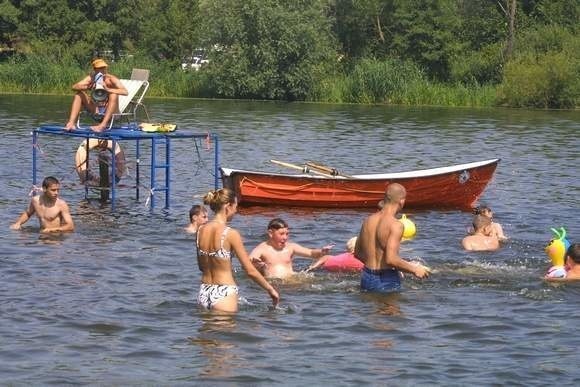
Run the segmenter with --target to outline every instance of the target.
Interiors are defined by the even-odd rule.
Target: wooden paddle
[[[332,175],[318,170],[311,169],[307,166],[302,167],[302,166],[294,164],[276,160],[270,160],[272,163],[289,168],[299,170],[303,173],[307,173],[311,172],[322,176],[329,177],[336,177]]]
[[[332,176],[339,176],[347,178],[352,178],[352,176],[343,174],[339,172],[336,168],[331,167],[311,161],[309,161],[305,163],[306,166],[311,168],[317,170],[321,171]]]

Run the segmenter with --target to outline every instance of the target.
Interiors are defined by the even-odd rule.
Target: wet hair
[[[491,224],[491,219],[483,215],[475,215],[473,221],[473,227],[475,231],[478,231]]]
[[[47,176],[49,177],[45,177],[42,183],[42,187],[46,189],[49,188],[50,185],[59,184],[60,184],[58,179],[52,176]]]
[[[189,211],[189,219],[191,221],[195,215],[196,217],[202,213],[206,213],[208,211],[207,210],[203,205],[195,204],[197,205],[193,205]]]
[[[477,206],[479,207],[475,207],[472,212],[473,212],[474,215],[483,215],[483,213],[488,212],[492,212],[491,208],[487,206]]]
[[[570,245],[566,252],[566,256],[569,256],[575,263],[580,264],[580,243],[575,243]]]
[[[288,224],[282,219],[280,218],[273,218],[268,224],[267,230],[278,230],[282,228],[289,228]]]
[[[223,188],[211,191],[206,194],[203,199],[204,204],[208,205],[214,213],[218,212],[227,204],[231,204],[235,203],[237,199],[233,191],[227,188]]]
[[[347,241],[346,246],[348,252],[353,253],[354,253],[355,248],[357,240],[358,239],[357,236],[354,236]]]

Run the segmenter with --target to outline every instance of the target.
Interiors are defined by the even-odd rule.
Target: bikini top
[[[231,227],[225,227],[222,233],[220,241],[220,249],[213,251],[207,251],[200,249],[199,244],[199,229],[197,234],[196,243],[199,255],[204,255],[208,257],[213,258],[224,259],[231,260],[231,252],[224,248],[224,242],[226,235],[230,228]]]

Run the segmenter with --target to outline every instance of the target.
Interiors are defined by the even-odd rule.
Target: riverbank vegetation
[[[110,61],[110,72],[127,78],[134,67],[151,69],[151,96],[259,99],[348,103],[465,106],[500,106],[546,108],[577,108],[580,104],[580,41],[577,22],[580,18],[580,3],[576,0],[311,0],[301,1],[255,0],[133,0],[120,2],[115,0],[0,0],[0,91],[20,93],[70,93],[70,86],[87,72],[92,58],[100,56]],[[204,50],[209,62],[198,71],[182,69],[182,61],[200,47]]]

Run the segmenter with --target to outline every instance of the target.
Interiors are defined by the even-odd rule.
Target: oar
[[[335,176],[319,171],[315,170],[311,170],[309,167],[305,166],[303,167],[299,165],[294,164],[276,160],[270,160],[272,163],[283,166],[289,168],[300,170],[303,173],[307,173],[311,172],[322,176],[329,177],[335,177]]]
[[[330,167],[325,165],[310,161],[309,161],[305,163],[306,166],[323,172],[332,176],[339,176],[348,178],[352,178],[352,176],[343,174],[339,172],[336,168]]]

